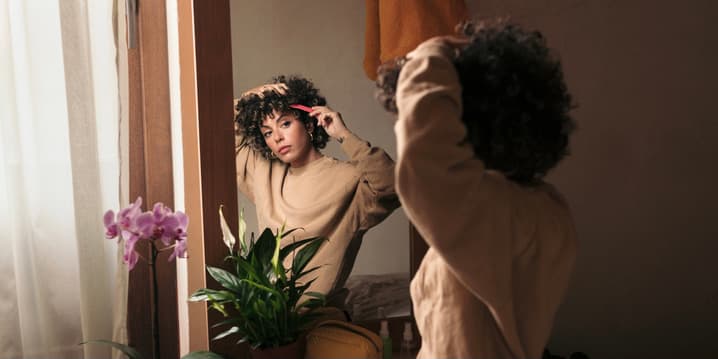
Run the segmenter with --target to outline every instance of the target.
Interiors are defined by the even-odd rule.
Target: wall
[[[562,58],[569,87],[580,106],[574,113],[580,127],[572,141],[572,155],[550,176],[571,202],[579,234],[580,252],[573,285],[558,318],[550,348],[563,353],[581,350],[596,358],[718,358],[718,265],[714,259],[718,249],[718,190],[715,185],[718,180],[716,136],[718,132],[718,109],[715,105],[718,88],[718,41],[717,4],[712,0],[699,0],[687,2],[634,0],[624,1],[546,0],[530,2],[511,0],[482,0],[476,6],[482,15],[511,15],[517,21],[540,29]]]
[[[349,129],[371,143],[384,149],[395,159],[396,153],[392,117],[383,110],[373,97],[374,83],[365,76],[362,69],[364,46],[364,1],[338,1],[330,0],[293,2],[278,0],[246,1],[232,0],[231,4],[234,92],[238,95],[248,89],[269,81],[278,74],[299,74],[312,80],[327,99],[329,106],[341,113]],[[381,224],[366,234],[354,268],[354,274],[367,274],[409,271],[408,222],[402,210],[398,210]],[[248,225],[256,231],[256,216],[252,204],[240,195],[240,208],[244,207]],[[323,153],[342,159],[347,159],[336,142],[332,140]]]

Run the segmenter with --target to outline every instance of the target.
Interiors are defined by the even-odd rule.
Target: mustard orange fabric
[[[468,11],[464,0],[366,0],[366,20],[364,69],[367,76],[372,80],[376,80],[376,70],[380,64],[397,57],[403,56],[425,40],[435,36],[453,34],[455,25],[468,18]]]

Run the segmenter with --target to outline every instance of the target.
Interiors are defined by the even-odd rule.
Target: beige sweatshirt
[[[555,314],[566,291],[576,254],[576,234],[568,207],[558,192],[549,183],[533,188],[521,187],[495,171],[487,170],[482,162],[475,157],[462,121],[461,87],[454,67],[448,57],[452,50],[436,44],[424,43],[412,52],[400,75],[397,91],[398,121],[395,126],[398,150],[397,167],[397,191],[405,211],[430,248],[411,284],[411,293],[417,322],[422,338],[421,358],[540,358],[551,331]]]
[[[270,228],[275,232],[286,222],[285,229],[301,228],[282,240],[283,246],[293,241],[314,236],[323,236],[328,238],[306,269],[321,265],[320,269],[309,276],[318,278],[308,290],[329,294],[342,288],[352,268],[365,232],[385,219],[399,204],[394,188],[394,162],[382,149],[374,147],[353,134],[344,139],[341,147],[351,160],[345,162],[325,156],[302,167],[294,168],[278,160],[268,161],[248,146],[240,146],[236,158],[238,189],[256,204],[259,229]],[[292,256],[288,256],[286,266],[291,262]],[[338,306],[344,303],[331,303]]]

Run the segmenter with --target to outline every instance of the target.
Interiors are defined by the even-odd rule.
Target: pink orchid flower
[[[189,219],[187,215],[183,212],[178,210],[173,215],[179,220],[179,225],[175,229],[175,235],[178,241],[183,241],[187,239],[187,230]]]
[[[138,197],[134,203],[121,210],[115,215],[114,211],[108,210],[102,218],[106,229],[105,236],[109,239],[116,238],[125,240],[123,260],[128,266],[131,271],[141,257],[135,249],[136,243],[141,240],[150,240],[153,249],[155,245],[154,240],[159,240],[168,247],[174,244],[173,252],[169,256],[170,261],[178,257],[185,257],[187,248],[186,240],[187,236],[188,216],[181,211],[174,212],[162,203],[158,202],[154,204],[152,211],[141,212],[142,198]]]
[[[168,261],[171,261],[176,258],[186,258],[186,252],[187,248],[186,245],[186,240],[179,240],[177,241],[176,241],[174,249],[172,254],[169,256]]]
[[[109,210],[103,215],[103,220],[106,230],[105,234],[107,239],[112,239],[117,237],[122,233],[122,237],[126,239],[132,236],[132,232],[134,231],[136,217],[141,213],[140,206],[142,202],[141,197],[138,197],[135,203],[121,210],[115,215],[114,211]]]
[[[161,228],[159,232],[159,239],[166,245],[170,245],[173,240],[177,240],[178,238],[176,234],[177,229],[180,225],[179,219],[173,212],[165,217],[158,225],[159,228]]]
[[[128,270],[132,270],[137,263],[139,259],[139,254],[134,250],[135,245],[139,239],[138,235],[128,239],[125,241],[125,245],[123,258],[123,262],[128,265]]]
[[[184,233],[186,229],[186,219],[183,227],[181,217],[185,215],[179,211],[180,215],[172,212],[173,211],[159,202],[155,204],[152,212],[146,212],[137,217],[137,228],[142,238],[157,239],[161,240],[168,247],[172,242],[180,239],[180,234]]]
[[[125,208],[120,211],[117,216],[117,221],[120,228],[124,230],[131,230],[134,220],[141,212],[140,207],[142,203],[142,198],[138,197],[134,203],[128,207]]]
[[[115,214],[113,210],[109,210],[104,214],[103,219],[104,225],[106,229],[105,235],[107,239],[113,239],[117,237],[119,233],[118,225],[115,219]]]
[[[145,239],[152,239],[156,231],[154,219],[152,212],[144,212],[137,216],[135,220],[135,226],[136,232],[140,238]]]

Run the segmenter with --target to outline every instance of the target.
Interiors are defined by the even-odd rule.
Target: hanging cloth
[[[457,24],[468,19],[468,11],[464,0],[366,0],[365,56],[363,64],[366,75],[372,80],[376,80],[377,69],[380,64],[397,57],[403,56],[425,40],[435,36],[454,34],[454,29]]]

